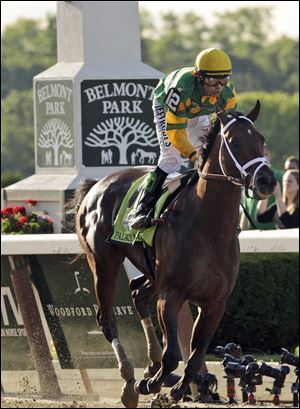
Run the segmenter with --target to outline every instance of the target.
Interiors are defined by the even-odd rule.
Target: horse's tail
[[[100,180],[94,179],[84,179],[76,190],[74,194],[74,206],[76,209],[77,210],[81,204],[84,198],[92,187]]]
[[[89,191],[99,180],[95,179],[84,179],[75,191],[72,197],[69,199],[65,205],[65,210],[66,220],[62,222],[63,229],[69,233],[74,233],[76,230],[75,225],[75,221],[74,216],[76,217],[79,208],[84,198]],[[67,263],[71,265],[75,263],[83,254],[78,254]],[[69,215],[71,215],[71,219],[69,221]]]
[[[84,198],[89,191],[99,180],[95,179],[84,179],[75,191],[73,197],[70,199],[66,205],[66,211],[74,212],[75,209],[76,214]]]

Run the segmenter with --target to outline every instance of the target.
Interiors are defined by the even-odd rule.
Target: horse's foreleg
[[[185,368],[184,374],[177,384],[170,390],[170,395],[178,402],[183,396],[189,384],[197,373],[204,362],[206,351],[217,328],[223,316],[225,307],[225,302],[221,302],[209,309],[203,310],[199,314],[195,323],[192,340],[192,353]]]
[[[191,343],[192,336],[194,324],[194,321],[188,301],[185,301],[183,304],[178,317],[178,337],[182,358],[185,366],[186,365],[190,356],[191,352],[194,348],[192,348]],[[194,383],[190,383],[190,387],[192,395],[196,396],[198,393],[198,386]],[[207,373],[207,369],[205,361],[199,371],[200,374],[202,375]],[[197,337],[198,340],[198,334]]]
[[[149,307],[150,303],[155,291],[154,283],[149,280],[144,276],[140,276],[135,279],[131,280],[130,284],[130,288],[132,292],[132,297],[135,308],[140,318],[143,329],[146,339],[148,352],[148,356],[151,362],[151,366],[147,367],[144,374],[146,378],[153,376],[157,371],[160,368],[162,355],[162,349],[160,344],[157,338],[156,334],[150,315]]]
[[[177,368],[180,358],[179,346],[177,336],[177,326],[178,314],[182,304],[177,294],[172,295],[168,294],[166,297],[161,297],[158,301],[157,305],[158,317],[161,329],[163,333],[164,345],[164,351],[163,351],[161,367],[152,378],[143,380],[136,383],[136,390],[143,394],[147,394],[159,392],[164,381],[171,372]]]

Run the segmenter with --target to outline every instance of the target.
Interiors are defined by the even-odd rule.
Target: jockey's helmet
[[[195,63],[195,70],[198,75],[212,77],[216,76],[217,77],[229,76],[232,72],[232,65],[231,61],[229,57],[223,50],[216,48],[209,48],[202,51],[197,55]]]

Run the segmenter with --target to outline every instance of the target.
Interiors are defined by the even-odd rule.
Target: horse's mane
[[[217,117],[213,125],[210,129],[206,137],[206,146],[202,151],[202,156],[201,154],[202,160],[202,162],[201,171],[204,166],[206,162],[211,151],[212,147],[219,132],[221,127],[221,124],[219,118]]]
[[[202,170],[207,160],[215,141],[217,136],[220,131],[221,126],[220,119],[217,117],[209,131],[206,137],[206,146],[202,151],[202,156],[201,154],[202,159],[202,163],[201,170]],[[244,116],[246,114],[242,113],[244,112],[231,110],[229,111],[232,116],[236,118],[240,116]]]

